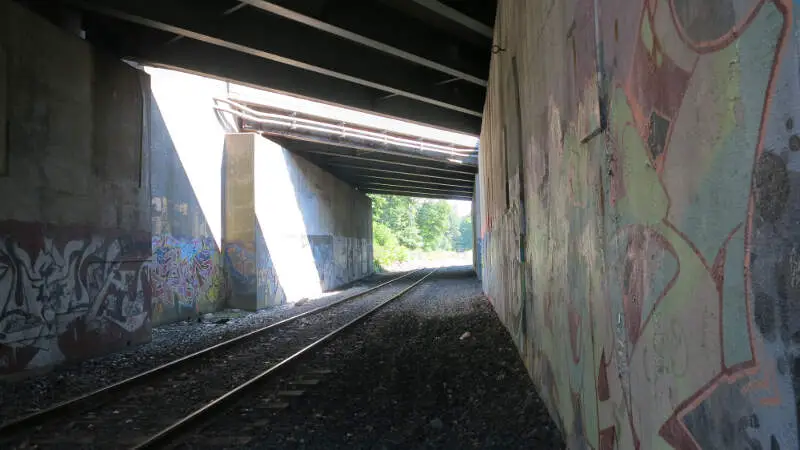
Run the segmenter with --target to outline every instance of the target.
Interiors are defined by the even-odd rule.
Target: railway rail
[[[175,360],[105,387],[0,425],[0,448],[117,448],[126,447],[137,449],[161,448],[172,443],[181,436],[227,408],[239,398],[365,319],[387,304],[400,297],[433,274],[435,269],[419,277],[423,270],[414,271],[328,304],[276,322]],[[396,283],[403,280],[413,282],[400,289]],[[338,306],[336,314],[331,316],[323,313]],[[313,320],[323,331],[313,330]],[[363,296],[365,301],[350,302]],[[281,329],[279,335],[270,332]]]

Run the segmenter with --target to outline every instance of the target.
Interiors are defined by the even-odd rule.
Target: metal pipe
[[[338,142],[326,140],[320,138],[316,139],[312,136],[307,136],[295,134],[288,132],[282,132],[271,130],[258,129],[257,131],[267,134],[286,137],[292,139],[320,143],[327,145],[364,150],[371,152],[388,154],[407,158],[418,159],[440,163],[444,163],[445,160],[431,156],[420,155],[415,153],[409,153],[387,150],[380,148],[375,148],[353,143]],[[283,124],[279,121],[275,121],[267,119],[258,119],[241,112],[219,107],[214,107],[216,113],[226,113],[231,114],[237,117],[261,123],[277,124],[289,127],[291,125]],[[470,157],[466,161],[462,159],[461,164],[473,167],[477,167],[477,162],[470,161],[475,157]],[[334,153],[326,152],[324,153],[335,155]]]
[[[332,154],[328,152],[323,152],[312,150],[307,153],[321,154],[333,156],[338,158],[353,159],[380,163],[390,165],[397,165],[406,167],[421,168],[427,170],[446,172],[474,176],[476,172],[472,171],[467,171],[452,169],[432,167],[394,161],[390,161],[351,155],[337,154]]]
[[[282,133],[277,131],[258,129],[261,133],[287,137],[291,139],[321,143],[328,145],[365,150],[371,152],[382,153],[409,158],[413,158],[442,163],[445,161],[439,158],[409,153],[395,152],[378,148],[375,148],[346,143],[327,141],[319,139],[315,139],[311,136],[302,136],[288,132]],[[219,107],[213,108],[219,113],[223,112],[234,115],[238,117],[257,122],[267,124],[283,125],[291,128],[291,125],[278,121],[267,119],[259,119],[238,111]],[[476,164],[470,162],[465,164],[469,166],[477,167]],[[313,128],[305,126],[297,126],[294,128]],[[327,154],[337,155],[335,153],[325,152]]]
[[[343,123],[335,125],[318,120],[294,117],[283,114],[269,113],[256,110],[229,98],[214,98],[214,101],[222,102],[241,109],[251,116],[267,119],[274,119],[291,121],[291,126],[324,132],[335,133],[345,136],[352,135],[356,137],[375,142],[388,143],[413,149],[428,150],[456,156],[469,156],[477,153],[473,147],[465,147],[459,148],[409,139],[393,136],[384,131],[383,133],[369,131],[348,126]]]

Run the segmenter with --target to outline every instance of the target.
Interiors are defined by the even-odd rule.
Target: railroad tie
[[[305,392],[304,390],[282,390],[277,392],[277,396],[282,397],[294,397],[294,398],[302,396]]]

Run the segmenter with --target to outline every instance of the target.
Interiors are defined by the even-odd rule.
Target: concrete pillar
[[[228,275],[230,291],[229,306],[249,310],[258,309],[256,266],[256,231],[254,173],[254,134],[231,134],[226,136],[223,163],[223,235],[224,263],[225,270]]]
[[[274,143],[255,134],[229,134],[225,141],[223,212],[223,244],[226,270],[230,281],[230,305],[241,309],[256,309],[318,295],[324,292],[372,273],[371,200],[325,171]]]

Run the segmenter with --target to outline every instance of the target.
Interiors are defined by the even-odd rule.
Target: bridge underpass
[[[0,448],[73,446],[156,448],[189,417],[181,415],[224,398],[258,402],[255,408],[244,406],[231,425],[215,412],[215,429],[180,439],[198,447],[289,447],[299,444],[320,448],[357,447],[369,441],[401,446],[418,438],[415,422],[431,430],[430,443],[462,439],[457,428],[443,432],[452,422],[476,431],[499,418],[488,402],[506,402],[533,388],[470,268],[373,275],[369,192],[467,200],[472,199],[478,159],[475,138],[446,139],[447,130],[418,131],[420,125],[386,126],[386,117],[333,119],[294,107],[260,101],[252,83],[238,84],[224,79],[141,65],[142,60],[122,62],[102,44],[78,38],[75,28],[55,27],[13,2],[1,1],[0,12],[4,33],[0,42],[0,102],[9,135],[3,140],[0,191],[10,200],[2,203],[0,262]],[[479,395],[459,395],[449,410],[458,417],[418,410],[432,395],[420,389],[413,400],[404,391],[407,384],[363,386],[354,395],[338,382],[407,378],[418,372],[423,352],[432,368],[442,364],[467,375],[454,381],[443,371],[436,388],[459,392],[482,385]],[[364,324],[353,342],[336,337],[334,360],[279,360],[396,297],[397,311],[387,306]],[[485,364],[517,380],[500,391],[488,387],[495,379],[467,369],[474,365],[466,355],[489,354]],[[396,346],[394,354],[381,347],[389,340],[426,343],[442,332],[450,337],[437,354],[417,345]],[[243,381],[280,367],[257,395],[235,395]],[[409,410],[406,427],[379,422],[400,399]],[[413,311],[433,316],[403,319],[409,330],[398,336],[390,318]],[[521,444],[524,435],[510,435],[514,421],[505,419],[498,442]],[[434,318],[447,312],[461,318],[444,329]],[[414,365],[384,364],[384,357],[399,362],[404,353],[414,355]],[[526,421],[531,427],[542,418],[533,414]],[[470,340],[467,327],[482,339]],[[542,432],[557,440],[554,428]],[[387,369],[385,376],[364,377]]]
[[[798,448],[800,374],[797,263],[797,100],[797,5],[789,0],[750,1],[610,0],[472,2],[456,0],[141,2],[86,0],[1,0],[0,10],[0,212],[0,374],[32,379],[2,386],[1,418],[17,416],[149,368],[211,344],[227,333],[248,332],[283,314],[311,310],[334,297],[304,301],[305,292],[353,282],[340,296],[380,283],[372,272],[367,192],[474,200],[476,284],[469,270],[442,272],[421,281],[386,319],[337,348],[350,355],[336,369],[361,385],[334,382],[290,419],[308,424],[336,446],[379,448],[433,447],[484,448],[560,448],[559,434],[570,448],[645,449]],[[319,361],[271,386],[284,397],[259,398],[217,424],[221,446],[235,447],[259,429],[281,430],[260,440],[276,447],[328,448],[319,440],[249,414],[289,403],[335,364],[335,360]],[[437,127],[438,132],[482,133],[477,157],[473,146],[326,116],[234,95],[231,88],[268,89]],[[135,445],[149,434],[98,410],[77,422],[103,428],[105,446],[120,432]],[[153,394],[114,403],[136,425],[171,392],[165,381]],[[423,278],[412,274],[368,298],[375,303]],[[317,332],[341,323],[303,316],[291,323]],[[222,308],[256,309],[268,304],[271,313],[219,315]],[[97,437],[88,428],[67,433],[81,446]],[[37,442],[58,448],[65,423]],[[254,358],[230,356],[242,374]],[[276,283],[279,259],[294,270]],[[193,343],[175,350],[169,337],[177,335]],[[99,362],[77,364],[90,357],[117,352]],[[333,417],[338,436],[327,433],[326,417]],[[272,179],[275,195],[257,186]],[[293,293],[274,295],[282,282]],[[344,321],[345,313],[323,316]]]

